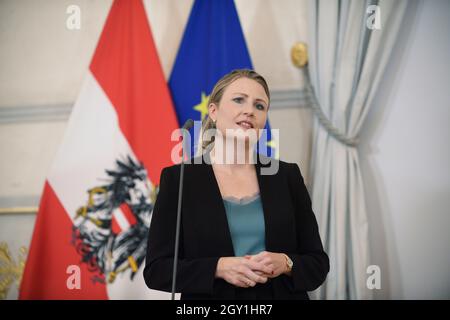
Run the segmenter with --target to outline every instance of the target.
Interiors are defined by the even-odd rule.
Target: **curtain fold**
[[[317,217],[324,247],[330,258],[330,272],[325,283],[310,295],[316,299],[372,299],[372,292],[366,286],[367,276],[366,269],[371,264],[369,252],[369,229],[362,178],[358,154],[358,137],[397,37],[407,4],[406,0],[374,1],[347,0],[329,1],[310,0],[310,43],[309,48],[310,58],[308,72],[314,115],[312,160],[310,170],[312,182],[310,187],[313,207]],[[381,20],[381,29],[369,29],[367,22],[377,11]],[[374,4],[375,11],[367,9]]]

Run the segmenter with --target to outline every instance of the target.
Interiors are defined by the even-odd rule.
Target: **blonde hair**
[[[213,103],[218,106],[225,90],[231,83],[240,78],[247,78],[255,81],[263,87],[268,98],[270,104],[270,95],[269,88],[265,79],[261,75],[254,71],[249,69],[237,69],[227,74],[220,79],[215,85],[209,97],[208,103],[207,105],[209,110],[209,105]],[[203,136],[206,131],[210,129],[214,129],[215,125],[212,119],[207,115],[202,122],[202,127],[201,144],[204,151],[207,147],[214,142],[214,137],[210,140],[204,140]]]

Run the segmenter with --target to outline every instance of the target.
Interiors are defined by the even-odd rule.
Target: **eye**
[[[261,110],[265,110],[265,106],[263,104],[259,103],[257,103],[256,106],[257,109],[263,111]]]
[[[241,97],[235,97],[237,98],[233,98],[233,101],[239,104],[241,104],[243,102],[243,98]]]

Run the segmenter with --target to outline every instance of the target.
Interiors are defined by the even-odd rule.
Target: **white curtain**
[[[311,189],[312,204],[317,217],[324,247],[330,258],[330,272],[325,283],[310,295],[316,299],[372,299],[372,291],[367,288],[367,266],[377,263],[370,260],[368,236],[369,228],[357,147],[359,134],[397,37],[407,4],[405,0],[377,1],[346,0],[334,1],[310,1],[310,16],[309,73],[314,114],[313,145],[311,167],[312,184]]]

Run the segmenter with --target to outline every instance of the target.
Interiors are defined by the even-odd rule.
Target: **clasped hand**
[[[281,274],[288,272],[286,264],[286,260],[283,254],[265,251],[264,251],[254,255],[249,255],[242,257],[221,257],[218,262],[216,272],[216,277],[221,278],[233,285],[240,287],[246,288],[255,286],[258,283],[266,283],[268,279],[277,277]]]

